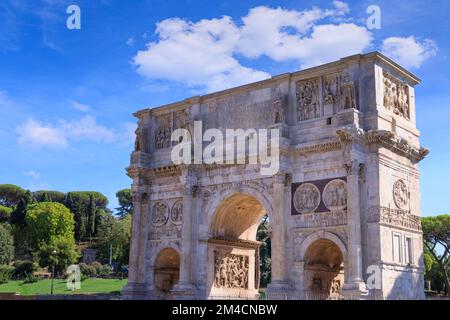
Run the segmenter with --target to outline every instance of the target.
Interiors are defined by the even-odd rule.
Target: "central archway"
[[[259,248],[260,242],[256,241],[257,230],[262,218],[267,213],[264,205],[255,197],[248,194],[240,193],[229,196],[216,209],[212,217],[209,231],[210,237],[208,243],[208,287],[210,288],[209,297],[237,297],[249,298],[258,296],[259,274]]]

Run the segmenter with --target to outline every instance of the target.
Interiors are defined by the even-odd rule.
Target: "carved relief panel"
[[[399,209],[403,209],[404,210],[408,209],[409,204],[410,194],[406,184],[401,178],[394,183],[393,188],[393,196],[394,202]]]
[[[339,73],[325,76],[323,78],[323,104],[329,104],[334,106],[334,111],[338,112],[345,109],[357,108],[356,101],[356,94],[355,83],[348,72]]]
[[[155,240],[179,238],[181,237],[181,232],[183,212],[183,204],[181,199],[168,199],[164,200],[156,201],[151,208],[150,216],[150,220],[151,224],[149,238],[151,240]]]
[[[385,71],[383,72],[384,80],[383,78],[384,90],[384,97],[383,101],[385,108],[392,111],[393,113],[402,117],[408,120],[410,119],[410,108],[409,93],[409,89],[408,85],[397,79]]]
[[[315,78],[317,79],[313,79],[298,81],[296,86],[297,106],[297,113],[298,121],[308,120],[312,119],[319,118],[321,114],[320,106],[319,89],[319,78]]]
[[[171,122],[171,114],[167,114],[156,117],[156,124],[155,139],[156,149],[162,149],[167,148],[171,146],[171,135],[172,131]]]
[[[345,211],[347,207],[347,188],[346,177],[342,177],[337,179],[328,179],[304,182],[302,183],[292,183],[292,215],[316,213],[328,213]],[[327,214],[325,216],[331,216],[333,215]],[[323,217],[319,220],[323,220]]]
[[[329,182],[325,187],[323,193],[323,200],[326,207],[331,211],[342,210],[347,207],[347,188],[345,180],[336,179]]]
[[[295,191],[293,197],[293,201],[295,209],[300,213],[310,213],[315,211],[319,205],[320,201],[320,193],[317,187],[310,183],[306,183],[299,186]]]
[[[223,253],[219,251],[214,251],[214,286],[217,288],[246,289],[248,289],[249,265],[249,256],[231,254]]]

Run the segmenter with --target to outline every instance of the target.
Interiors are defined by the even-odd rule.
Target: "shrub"
[[[97,274],[97,268],[96,270],[95,266],[89,265],[84,263],[80,263],[79,265],[81,273],[85,276],[89,278],[90,277],[95,277]]]
[[[102,265],[100,262],[95,261],[90,264],[92,268],[94,268],[97,275],[99,275],[101,273]]]
[[[112,266],[110,266],[106,264],[103,265],[102,264],[98,273],[99,275],[104,276],[110,275],[113,271],[111,267]]]
[[[35,283],[39,281],[39,278],[32,273],[28,273],[30,274],[27,274],[24,280],[24,283]]]
[[[6,265],[0,265],[0,284],[2,284],[6,283],[10,280],[14,269],[12,266]]]
[[[26,279],[27,275],[32,274],[33,274],[33,272],[37,270],[37,267],[33,262],[29,261],[15,261],[13,264],[14,270],[12,275],[14,279]]]

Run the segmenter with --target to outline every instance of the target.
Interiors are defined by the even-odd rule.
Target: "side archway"
[[[347,259],[347,250],[345,245],[339,237],[332,233],[321,230],[307,237],[301,244],[299,253],[302,258],[304,269],[303,281],[304,291],[308,294],[317,295],[325,299],[331,297],[341,295],[341,289],[344,283],[345,276],[344,272]]]
[[[170,295],[170,291],[177,282],[178,284],[180,269],[180,254],[174,249],[170,247],[161,250],[156,257],[154,264],[154,283],[156,294],[163,297]]]

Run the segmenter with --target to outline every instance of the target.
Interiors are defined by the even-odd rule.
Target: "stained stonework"
[[[426,157],[429,151],[420,145],[416,121],[414,88],[420,80],[379,53],[348,57],[316,68],[275,76],[270,79],[232,89],[191,98],[160,107],[135,112],[138,119],[135,146],[127,172],[132,179],[133,206],[129,280],[123,292],[124,299],[207,299],[236,297],[253,299],[258,297],[260,270],[259,243],[256,236],[262,217],[268,215],[271,250],[271,282],[266,290],[268,298],[339,298],[342,294],[361,299],[372,293],[384,298],[423,298],[423,254],[420,218],[420,173],[418,163]],[[272,175],[262,175],[260,164],[191,164],[175,165],[170,158],[172,147],[179,142],[171,141],[171,132],[182,127],[192,132],[194,121],[201,121],[203,132],[213,128],[225,133],[227,129],[280,129],[279,171]],[[373,287],[368,279],[370,268],[379,268],[381,287]]]

